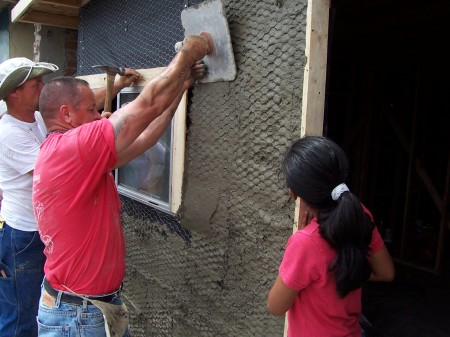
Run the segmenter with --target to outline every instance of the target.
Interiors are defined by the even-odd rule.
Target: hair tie
[[[349,191],[349,189],[345,183],[341,183],[334,188],[331,193],[332,199],[335,201],[337,201],[343,192]]]

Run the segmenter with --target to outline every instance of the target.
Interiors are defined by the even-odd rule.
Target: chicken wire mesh
[[[181,12],[184,8],[203,2],[199,0],[188,1],[184,0],[92,0],[81,9],[78,36],[77,67],[77,76],[97,74],[98,70],[91,66],[98,65],[120,66],[138,69],[143,69],[167,66],[175,55],[175,43],[184,39],[184,33],[181,21]],[[191,233],[180,226],[180,220],[178,216],[166,213],[121,195],[122,211],[139,219],[146,219],[165,226],[172,232],[177,234],[185,240],[190,241]]]
[[[195,0],[92,0],[80,10],[79,37],[77,59],[77,75],[87,75],[99,73],[91,67],[97,64],[128,67],[136,69],[142,69],[166,66],[175,55],[175,43],[184,39],[184,32],[181,23],[181,12],[185,7],[194,5],[203,1]]]

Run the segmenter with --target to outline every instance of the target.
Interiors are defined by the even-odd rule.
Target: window
[[[176,214],[181,202],[181,188],[184,159],[185,120],[186,98],[185,94],[171,123],[159,140],[157,144],[147,150],[142,154],[115,171],[115,178],[119,193],[130,198],[155,208],[166,212]],[[144,87],[134,87],[124,88],[117,96],[117,108],[123,107],[137,97]]]

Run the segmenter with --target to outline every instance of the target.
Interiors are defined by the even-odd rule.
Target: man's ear
[[[298,198],[298,196],[291,188],[287,189],[289,190],[289,194],[294,201]]]
[[[71,120],[71,115],[69,107],[66,105],[61,105],[59,109],[59,114],[61,119],[65,121],[66,123],[70,124]]]

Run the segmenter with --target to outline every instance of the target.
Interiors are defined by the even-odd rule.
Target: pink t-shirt
[[[112,173],[112,169],[118,159],[115,148],[113,127],[107,119],[102,119],[71,130],[64,134],[56,133],[50,135],[41,146],[34,171],[33,200],[34,212],[36,217],[41,238],[45,245],[45,254],[47,258],[44,269],[46,277],[53,287],[60,290],[67,291],[62,285],[79,294],[96,295],[111,293],[119,288],[125,274],[125,245],[120,216],[120,202]]]
[[[361,337],[361,331],[359,320],[361,313],[361,288],[351,292],[343,299],[339,298],[336,292],[335,280],[328,271],[328,267],[337,254],[322,237],[319,232],[319,225],[315,217],[309,225],[293,234],[288,241],[283,259],[279,269],[279,274],[286,286],[299,292],[288,312],[288,337]],[[380,250],[384,244],[378,231],[375,226],[370,247],[372,253]]]

